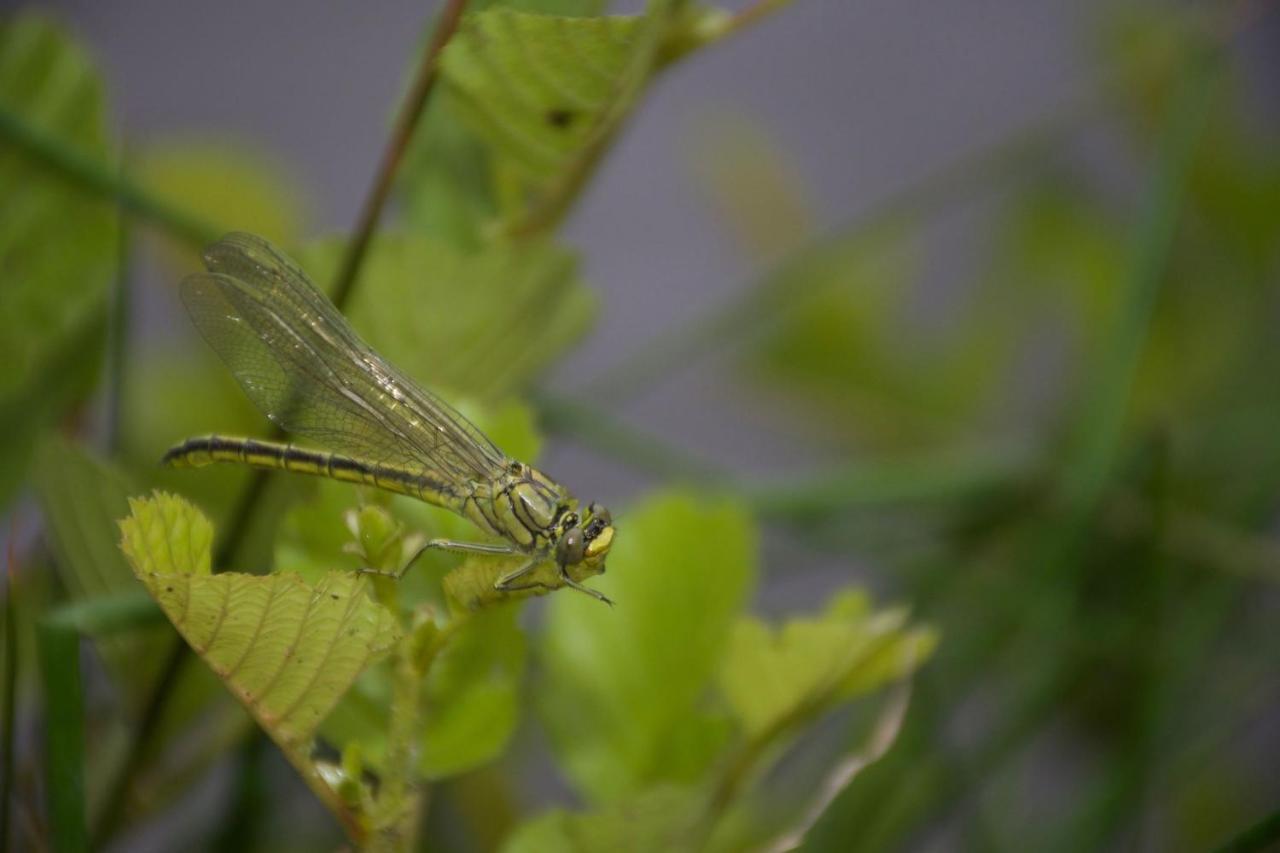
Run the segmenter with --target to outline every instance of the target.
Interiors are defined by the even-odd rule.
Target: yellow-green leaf
[[[524,242],[517,245],[495,245],[479,253],[463,253],[442,242],[401,234],[384,234],[373,240],[349,311],[354,325],[383,356],[422,382],[441,388],[460,390],[476,398],[500,396],[527,383],[584,334],[595,312],[595,300],[578,275],[575,255],[549,242]],[[333,239],[309,246],[299,258],[318,283],[331,281],[345,247]]]
[[[667,18],[666,3],[656,3],[647,16],[569,17],[525,13],[497,7],[469,16],[441,57],[442,90],[456,114],[482,139],[495,158],[494,175],[511,177],[518,197],[511,213],[518,215],[526,200],[550,210],[539,218],[554,218],[589,172],[629,112],[654,67],[659,41]]]
[[[801,724],[837,703],[906,676],[926,660],[936,644],[936,635],[931,629],[910,627],[905,609],[872,611],[864,593],[848,590],[837,596],[820,616],[791,619],[777,629],[754,617],[742,617],[734,627],[729,649],[718,677],[721,689],[749,738],[775,732],[781,727]]]
[[[362,578],[350,573],[333,572],[311,586],[292,573],[262,576],[233,573],[210,574],[211,525],[193,506],[174,496],[158,493],[152,498],[131,500],[132,514],[121,522],[123,547],[136,573],[184,638],[271,735],[281,744],[296,744],[307,739],[367,664],[397,641],[399,631],[393,615],[366,595]]]
[[[543,650],[547,676],[540,682],[539,705],[561,763],[584,797],[599,802],[632,795],[658,782],[687,783],[699,778],[729,736],[728,721],[708,708],[704,701],[729,640],[730,629],[754,587],[757,560],[755,532],[743,508],[729,501],[708,501],[679,492],[653,497],[630,511],[614,511],[617,531],[605,574],[590,583],[616,602],[612,609],[579,593],[559,592],[550,598]]]
[[[239,143],[200,136],[165,140],[140,152],[133,170],[135,179],[155,195],[179,207],[199,211],[203,217],[230,230],[247,231],[281,244],[288,244],[298,239],[305,224],[306,198],[299,183],[291,179],[288,164],[274,161],[269,154]],[[199,254],[190,245],[174,243],[165,257],[173,262],[175,285],[180,275],[199,265]]]

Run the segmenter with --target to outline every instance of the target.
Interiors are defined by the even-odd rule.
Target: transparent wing
[[[261,238],[233,233],[207,249],[204,258],[209,272],[190,276],[182,283],[182,297],[198,330],[229,368],[252,401],[282,429],[312,439],[334,451],[376,463],[406,467],[434,474],[445,483],[492,479],[510,463],[486,435],[445,402],[419,386],[379,356],[359,338],[339,312],[292,261]]]

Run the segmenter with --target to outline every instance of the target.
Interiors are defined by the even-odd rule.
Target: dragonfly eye
[[[602,519],[603,525],[607,526],[612,523],[611,514],[608,509],[593,502],[589,507],[589,511],[594,519]]]
[[[557,544],[557,559],[562,566],[575,565],[583,560],[585,546],[582,531],[575,527],[564,534]]]

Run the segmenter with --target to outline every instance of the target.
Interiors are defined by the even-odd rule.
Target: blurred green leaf
[[[660,782],[685,782],[698,778],[727,739],[729,722],[707,707],[707,690],[729,640],[734,619],[750,596],[757,576],[756,534],[744,510],[729,501],[706,502],[679,492],[654,497],[618,517],[618,532],[609,558],[608,572],[593,584],[617,603],[612,609],[581,595],[558,595],[551,598],[541,652],[547,671],[536,698],[560,762],[583,796],[596,803],[624,798]]]
[[[423,709],[418,770],[429,780],[460,774],[492,761],[504,751],[519,719],[519,689],[526,658],[525,638],[516,623],[517,608],[505,605],[465,617],[431,667],[422,686],[421,702]],[[385,664],[369,669],[321,727],[325,738],[346,748],[357,745],[364,760],[377,769],[386,759],[391,683],[390,667]]]
[[[0,276],[0,365],[0,431],[6,438],[0,453],[0,506],[23,478],[37,433],[86,393],[97,377],[108,292],[117,259],[115,209],[109,204],[86,196],[51,171],[35,167],[28,155],[0,137]],[[0,107],[35,129],[62,140],[91,159],[108,160],[106,110],[101,81],[86,54],[60,28],[39,14],[29,13],[0,20]]]
[[[200,211],[202,215],[227,230],[245,231],[260,235],[278,244],[290,244],[301,238],[308,201],[299,182],[290,179],[288,164],[276,161],[265,153],[234,141],[214,141],[201,136],[184,139],[168,139],[152,145],[137,154],[131,169],[134,179],[157,198],[176,207]],[[186,242],[165,244],[165,258],[176,273],[184,273],[201,265],[198,251]]]
[[[785,278],[770,285],[784,298],[776,307],[770,330],[753,350],[747,365],[754,380],[763,381],[786,399],[800,401],[818,424],[843,438],[851,433],[882,444],[911,445],[961,433],[989,390],[991,373],[1004,365],[1005,348],[988,337],[969,337],[963,321],[935,331],[926,326],[912,306],[922,297],[913,283],[915,267],[912,245],[899,226],[860,233],[821,249],[809,262],[789,267]],[[807,296],[801,300],[784,299],[791,288],[803,289]]]
[[[816,239],[816,207],[798,166],[779,142],[759,124],[739,117],[713,115],[702,123],[695,138],[694,163],[695,172],[725,226],[754,263],[768,263]]]
[[[86,605],[141,593],[128,564],[118,548],[117,520],[128,513],[128,496],[134,487],[121,472],[68,441],[50,437],[39,445],[34,465],[34,483],[42,508],[60,576],[69,591],[71,601]],[[140,689],[152,684],[172,634],[164,628],[95,637],[95,642],[118,682],[126,686],[126,694],[134,705],[141,698]]]
[[[637,17],[560,17],[493,8],[469,15],[441,57],[442,89],[454,113],[483,140],[492,154],[498,206],[516,227],[543,226],[558,219],[630,111],[654,67],[669,5],[666,1],[653,4],[648,15]]]
[[[217,432],[230,435],[265,435],[270,422],[252,405],[222,362],[208,349],[183,316],[177,321],[189,333],[180,352],[171,346],[145,346],[129,362],[122,403],[121,453],[142,487],[179,492],[210,512],[218,522],[234,503],[251,473],[239,466],[215,466],[195,472],[168,468],[158,463],[166,450],[186,437]]]
[[[633,851],[637,853],[660,850],[673,852],[697,849],[690,831],[702,798],[695,792],[671,786],[663,786],[636,795],[594,812],[572,813],[557,809],[539,816],[519,826],[502,847],[503,853],[595,853],[599,851]]]
[[[800,726],[836,704],[909,675],[928,658],[938,639],[932,630],[908,627],[906,610],[896,609],[872,612],[865,592],[848,590],[837,595],[819,617],[790,619],[776,630],[755,617],[743,617],[735,624],[719,679],[720,687],[748,737],[755,738],[787,725]]]
[[[468,616],[465,623],[433,664],[426,682],[424,724],[420,769],[427,778],[438,778],[463,772],[490,761],[501,754],[514,731],[519,717],[520,682],[526,659],[526,640],[516,621],[518,610],[513,604]]]
[[[211,525],[196,509],[181,499],[158,492],[153,498],[131,500],[132,515],[121,522],[122,546],[136,573],[187,641],[269,733],[282,745],[297,745],[307,739],[369,661],[389,649],[400,635],[394,616],[366,596],[362,579],[350,573],[332,573],[312,587],[293,574],[262,576],[210,572]]]
[[[429,386],[457,390],[479,399],[501,396],[526,384],[582,336],[595,312],[595,299],[578,278],[576,256],[548,242],[529,242],[507,246],[494,246],[478,254],[463,253],[436,240],[386,233],[373,239],[349,313],[354,325],[385,358]],[[331,281],[342,255],[343,243],[335,239],[309,245],[298,257],[317,282]]]

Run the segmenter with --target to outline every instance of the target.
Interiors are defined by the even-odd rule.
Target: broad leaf
[[[350,573],[334,572],[310,586],[295,574],[257,576],[234,573],[210,574],[211,525],[195,508],[176,497],[157,492],[153,498],[131,500],[132,514],[122,522],[122,546],[134,570],[186,640],[279,743],[293,746],[305,741],[367,664],[394,644],[399,632],[393,615],[367,597],[362,579]]]
[[[12,130],[0,130],[0,272],[0,365],[0,433],[6,437],[0,452],[0,505],[22,479],[37,434],[87,391],[97,374],[108,292],[117,256],[115,214],[112,204],[91,198],[50,170],[36,167],[28,154],[10,141]],[[18,123],[73,149],[78,155],[100,161],[108,161],[107,121],[101,80],[86,54],[56,25],[37,14],[24,14],[0,21],[0,104],[5,128]]]
[[[595,301],[578,276],[576,256],[550,243],[532,242],[509,246],[496,245],[479,254],[462,253],[439,241],[392,234],[378,236],[371,245],[349,313],[355,326],[384,357],[425,383],[482,398],[502,395],[527,383],[581,337],[595,312]],[[299,257],[317,283],[331,282],[344,248],[340,241],[328,241],[310,246]]]
[[[510,181],[510,187],[499,186],[499,197],[514,196],[514,204],[506,203],[508,222],[526,219],[534,225],[545,225],[557,219],[598,160],[634,104],[656,63],[660,39],[667,20],[666,3],[656,3],[648,15],[640,17],[562,17],[495,8],[469,15],[441,58],[443,90],[452,110],[484,141],[494,158],[493,173],[499,182]]]
[[[786,725],[797,726],[809,722],[814,715],[854,696],[871,691],[911,673],[928,658],[938,639],[932,630],[908,627],[906,611],[895,609],[873,612],[864,593],[850,590],[837,595],[820,616],[790,619],[776,630],[755,617],[742,617],[733,628],[730,645],[719,675],[719,685],[748,737],[759,737]]]
[[[519,719],[519,687],[525,664],[525,638],[516,623],[516,609],[511,606],[487,610],[466,618],[429,669],[420,700],[423,710],[418,770],[427,778],[440,778],[461,773],[492,761],[505,749]],[[346,748],[358,743],[361,754],[376,769],[385,759],[391,686],[389,667],[381,664],[365,674],[321,728],[325,738]]]
[[[487,242],[486,228],[497,216],[492,159],[484,144],[459,121],[457,106],[447,98],[431,98],[419,130],[414,135],[400,170],[399,193],[407,219],[415,231],[427,234],[459,248],[474,249]],[[493,8],[504,8],[523,12],[581,16],[598,14],[605,4],[599,0],[473,0],[467,7],[472,14]]]
[[[551,597],[542,651],[547,671],[537,699],[561,763],[584,797],[599,802],[627,796],[659,782],[684,782],[699,778],[729,734],[727,721],[706,709],[706,693],[728,642],[732,625],[754,587],[757,560],[755,533],[744,511],[731,501],[704,502],[682,493],[658,496],[629,511],[616,513],[618,528],[606,574],[591,583],[617,603],[612,609],[582,595],[559,593]]]
[[[526,640],[516,621],[518,609],[511,605],[471,616],[434,663],[427,677],[420,771],[429,778],[438,778],[462,772],[496,759],[505,748],[519,720],[520,682],[526,659]]]

